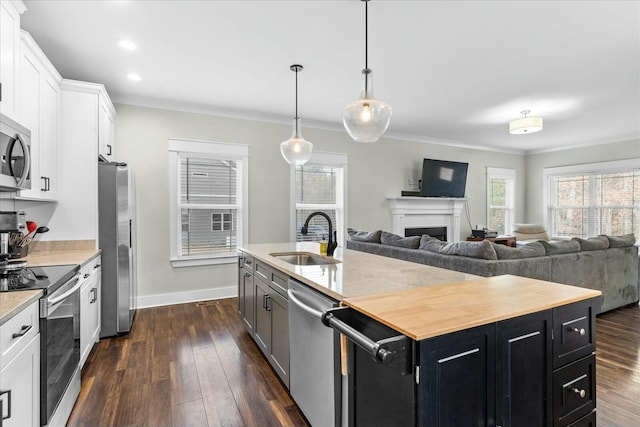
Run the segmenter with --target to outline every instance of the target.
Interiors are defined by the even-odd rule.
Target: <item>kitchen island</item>
[[[347,334],[350,344],[342,346],[343,366],[348,366],[348,417],[349,425],[417,425],[434,426],[457,425],[553,425],[566,426],[589,425],[595,418],[595,312],[601,292],[516,276],[486,278],[340,248],[333,254],[338,263],[322,265],[292,265],[271,255],[292,252],[318,253],[318,244],[265,244],[244,246],[241,253],[256,264],[242,267],[240,273],[258,275],[259,265],[275,276],[265,277],[265,284],[274,277],[294,279],[338,301],[342,308],[328,310],[336,315],[325,323],[333,325],[351,321],[356,336]],[[263,294],[263,310],[270,311],[268,292]],[[250,315],[260,312],[259,299],[253,294],[254,311]],[[380,348],[386,356],[373,360]],[[286,280],[279,280],[280,286],[285,286]]]

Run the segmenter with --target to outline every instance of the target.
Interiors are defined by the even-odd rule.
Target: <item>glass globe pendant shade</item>
[[[370,143],[375,142],[382,136],[389,126],[392,113],[391,106],[382,101],[375,99],[372,88],[372,71],[366,68],[362,71],[364,79],[364,87],[360,99],[346,106],[343,111],[343,124],[349,136],[357,142],[364,143]]]
[[[306,163],[311,157],[313,148],[313,144],[302,137],[300,130],[300,118],[293,118],[293,132],[290,138],[280,144],[281,153],[284,159],[290,164],[301,165]]]

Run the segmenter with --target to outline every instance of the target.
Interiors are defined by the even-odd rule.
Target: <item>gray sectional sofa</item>
[[[601,312],[636,303],[640,299],[638,246],[635,246],[635,236],[599,236],[595,238],[553,242],[534,242],[516,249],[487,241],[446,243],[426,235],[421,236],[403,237],[379,230],[374,232],[357,232],[350,230],[347,248],[486,277],[506,274],[510,274],[583,287],[602,291]]]

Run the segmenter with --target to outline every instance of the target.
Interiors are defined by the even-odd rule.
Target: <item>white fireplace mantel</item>
[[[460,241],[460,218],[462,210],[467,200],[466,198],[442,198],[420,197],[386,197],[390,204],[392,219],[392,233],[404,236],[405,229],[409,228],[432,227],[447,227],[447,242],[454,242]]]

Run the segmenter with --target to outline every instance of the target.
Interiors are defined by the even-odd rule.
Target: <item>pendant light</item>
[[[304,69],[302,65],[295,64],[290,66],[291,71],[295,71],[295,116],[293,120],[293,131],[290,138],[280,144],[280,148],[282,155],[286,161],[290,164],[302,165],[310,159],[313,147],[313,144],[302,137],[300,119],[298,115],[298,73]]]
[[[520,112],[524,117],[517,119],[512,120],[509,124],[509,130],[510,134],[521,134],[534,133],[539,131],[543,129],[543,119],[539,117],[527,117],[531,110],[524,110]]]
[[[346,106],[343,112],[343,123],[345,128],[348,133],[356,142],[367,143],[375,142],[379,139],[389,126],[392,110],[390,106],[384,102],[374,98],[372,87],[372,70],[368,68],[368,0],[362,0],[365,4],[365,67],[362,71],[363,77],[363,88],[360,99]]]

